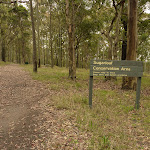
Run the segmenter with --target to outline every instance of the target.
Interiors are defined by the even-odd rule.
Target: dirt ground
[[[51,91],[42,83],[38,81],[34,81],[27,72],[25,72],[22,68],[17,65],[8,65],[6,66],[0,67],[0,150],[31,150],[29,149],[48,150],[61,149],[65,150],[78,149],[83,149],[81,150],[87,149],[88,144],[86,140],[90,137],[87,133],[83,133],[77,129],[74,119],[67,118],[65,114],[65,110],[56,110],[54,106],[44,107],[52,101],[51,96],[55,94],[55,93]]]

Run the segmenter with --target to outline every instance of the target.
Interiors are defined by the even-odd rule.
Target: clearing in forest
[[[38,69],[38,73],[33,73],[31,65],[22,66],[26,69],[21,68],[19,65],[9,65],[0,67],[0,149],[41,149],[39,150],[48,149],[60,149],[99,150],[114,149],[119,150],[134,149],[132,150],[143,149],[148,150],[150,147],[150,129],[149,125],[150,121],[150,102],[149,104],[150,96],[150,76],[146,73],[142,79],[140,109],[136,110],[134,109],[135,97],[135,91],[125,91],[121,90],[121,84],[122,78],[117,78],[117,81],[109,81],[105,82],[103,77],[94,77],[93,94],[93,109],[89,109],[88,103],[89,85],[89,70],[83,69],[77,69],[77,78],[75,82],[68,79],[68,69],[64,68],[55,67],[52,69],[49,67],[42,67]]]

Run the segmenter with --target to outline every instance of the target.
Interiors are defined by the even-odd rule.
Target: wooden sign
[[[137,85],[136,98],[136,102],[135,106],[138,110],[139,108],[140,92],[141,82],[141,78],[143,75],[143,62],[139,61],[130,61],[124,60],[120,61],[104,60],[91,60],[90,65],[90,75],[89,92],[89,105],[92,109],[92,96],[93,80],[93,76],[108,76],[125,77],[137,77]]]

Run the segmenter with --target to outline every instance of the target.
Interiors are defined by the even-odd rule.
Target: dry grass
[[[82,131],[90,133],[91,137],[89,140],[89,150],[104,150],[108,149],[123,150],[129,149],[134,150],[139,150],[143,149],[148,150],[150,147],[150,126],[149,128],[150,120],[150,80],[149,75],[145,75],[142,80],[141,103],[139,111],[134,109],[135,97],[135,91],[125,91],[121,90],[121,78],[118,78],[117,82],[104,82],[102,77],[98,77],[94,79],[93,102],[93,109],[89,109],[88,102],[88,96],[89,70],[81,69],[77,69],[77,78],[76,82],[72,81],[67,78],[68,74],[68,70],[65,68],[61,68],[55,67],[54,69],[48,68],[43,67],[39,69],[37,74],[32,73],[32,68],[29,64],[24,67],[29,71],[30,71],[34,79],[46,82],[51,90],[55,91],[55,95],[52,95],[53,103],[48,103],[46,107],[50,107],[51,104],[58,109],[62,109],[66,111],[66,115],[70,118],[75,119],[77,123],[77,127]]]

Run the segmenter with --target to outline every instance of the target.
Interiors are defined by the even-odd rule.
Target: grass
[[[150,79],[148,74],[142,78],[141,105],[139,110],[134,110],[135,98],[135,91],[125,91],[121,90],[121,78],[118,78],[118,80],[113,82],[104,82],[102,77],[98,77],[94,78],[93,101],[93,109],[89,109],[88,102],[88,92],[89,74],[89,70],[81,69],[77,69],[77,78],[76,82],[72,81],[68,78],[68,69],[64,68],[54,67],[54,69],[43,67],[38,69],[38,73],[32,73],[32,65],[24,65],[25,69],[29,71],[33,78],[33,79],[42,81],[49,85],[49,88],[57,93],[57,95],[52,95],[53,103],[50,102],[46,107],[50,107],[50,105],[54,105],[58,110],[65,108],[67,117],[76,118],[77,127],[82,131],[90,133],[91,137],[89,140],[89,150],[109,150],[113,149],[118,150],[125,150],[129,149],[133,150],[148,149],[149,144],[150,128],[149,123],[150,125]]]
[[[0,66],[4,66],[9,64],[11,63],[7,62],[0,61]]]

